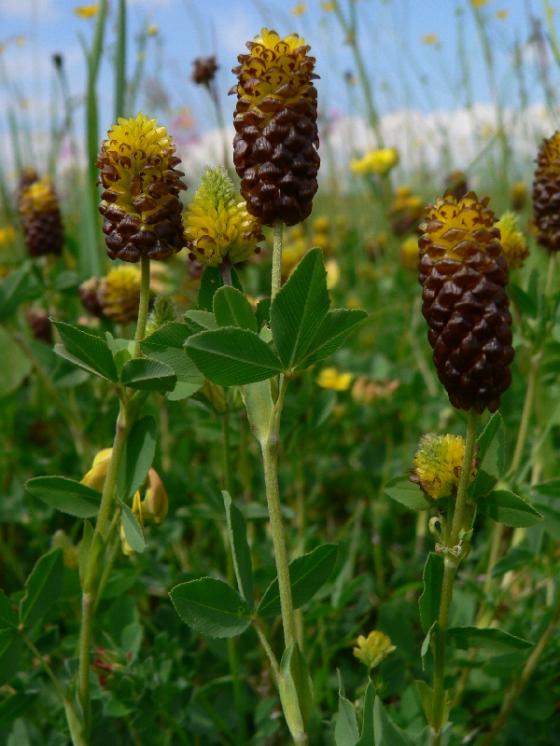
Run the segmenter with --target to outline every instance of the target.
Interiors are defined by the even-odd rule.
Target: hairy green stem
[[[283,223],[276,222],[273,228],[273,248],[272,263],[271,286],[271,300],[273,300],[278,292],[281,286],[282,258],[283,227]]]
[[[444,683],[446,660],[446,636],[453,593],[453,587],[457,569],[461,559],[460,545],[464,528],[467,492],[471,477],[472,463],[476,442],[476,434],[478,414],[472,409],[468,416],[464,460],[457,490],[452,522],[446,538],[447,550],[444,560],[444,571],[437,630],[434,646],[433,699],[432,722],[432,746],[439,746],[441,742],[441,733],[445,718],[445,692]]]
[[[150,258],[144,254],[141,258],[141,279],[140,298],[137,323],[135,336],[133,357],[141,357],[141,343],[144,338],[149,307],[150,297]]]

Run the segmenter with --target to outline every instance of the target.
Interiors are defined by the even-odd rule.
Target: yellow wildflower
[[[401,264],[404,268],[418,270],[419,256],[419,250],[417,238],[411,236],[404,241],[401,245],[400,252],[400,260]]]
[[[300,16],[304,14],[306,12],[307,8],[306,3],[301,2],[297,4],[293,7],[291,12],[295,16]]]
[[[74,10],[75,15],[81,18],[87,19],[92,18],[96,16],[99,10],[99,3],[89,4],[90,5],[77,6]]]
[[[356,645],[353,649],[353,655],[357,658],[370,670],[376,667],[392,652],[396,650],[396,646],[392,644],[390,637],[377,629],[369,633],[367,637],[360,635],[356,641]]]
[[[206,169],[199,187],[192,201],[188,206],[184,215],[185,241],[191,252],[191,258],[203,264],[219,267],[226,258],[233,264],[247,260],[255,251],[258,242],[262,237],[260,224],[247,210],[246,203],[235,190],[232,181],[222,168]]]
[[[471,3],[474,8],[481,8],[485,6],[487,4],[488,0],[471,0]]]
[[[527,190],[524,181],[517,181],[512,184],[511,190],[511,205],[514,210],[518,211],[522,210],[525,204],[527,197]]]
[[[149,24],[146,29],[146,35],[152,37],[157,35],[159,30],[157,25],[155,24]]]
[[[495,226],[500,230],[500,239],[502,246],[509,268],[518,268],[522,266],[529,253],[527,241],[523,233],[519,230],[518,223],[518,216],[512,212],[505,212]]]
[[[334,367],[328,367],[322,369],[317,379],[317,383],[320,387],[336,391],[345,391],[349,389],[352,383],[353,378],[353,374],[349,372],[342,372]]]
[[[437,34],[433,33],[429,33],[422,36],[422,43],[429,46],[434,46],[439,44],[439,38]]]
[[[412,479],[417,482],[425,493],[435,500],[452,495],[456,490],[461,474],[465,453],[465,439],[460,436],[447,434],[442,436],[427,434],[422,437],[419,448],[414,458],[414,469]],[[473,463],[473,477],[475,472],[475,467]]]
[[[506,20],[509,14],[507,10],[503,9],[496,12],[496,18],[499,20]]]
[[[126,266],[122,265],[112,269],[100,283],[98,295],[103,315],[108,318],[122,324],[129,323],[137,318],[140,295],[141,274],[136,266]]]
[[[10,246],[16,236],[16,230],[12,226],[8,226],[4,228],[0,228],[0,249]]]
[[[324,12],[333,12],[336,8],[336,0],[328,0],[326,1],[321,3],[321,6]]]
[[[337,262],[333,259],[329,259],[326,263],[326,272],[327,276],[326,280],[327,284],[327,288],[330,290],[334,288],[338,283],[340,279],[340,269]]]
[[[360,159],[353,159],[350,163],[351,172],[358,174],[387,174],[399,161],[399,155],[396,148],[390,147],[373,150],[368,152]]]

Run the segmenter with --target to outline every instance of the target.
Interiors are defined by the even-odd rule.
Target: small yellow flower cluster
[[[297,17],[302,15],[306,12],[307,8],[307,7],[306,3],[300,2],[293,7],[291,11],[293,15]]]
[[[12,226],[8,226],[3,228],[0,227],[0,249],[3,249],[11,245],[16,236],[16,230]]]
[[[414,194],[411,188],[407,185],[403,185],[396,188],[393,199],[390,206],[391,227],[394,234],[400,237],[405,235],[417,227],[418,222],[422,216],[424,207],[424,201],[420,195]]]
[[[232,265],[245,261],[255,252],[258,243],[262,238],[260,223],[248,213],[245,201],[235,190],[232,181],[222,168],[206,169],[199,187],[192,201],[188,206],[184,215],[185,241],[191,252],[191,258],[203,264],[211,266],[220,266],[226,257]]]
[[[442,436],[427,434],[422,437],[419,448],[414,458],[414,469],[412,479],[417,482],[425,493],[435,500],[452,495],[456,490],[461,474],[465,453],[465,439],[460,436],[447,434]],[[473,476],[476,468],[473,464]]]
[[[500,230],[500,239],[504,255],[510,269],[522,267],[529,253],[527,241],[523,233],[519,230],[518,217],[514,212],[505,212],[495,226]]]
[[[165,519],[168,511],[168,495],[159,475],[154,468],[149,469],[143,500],[138,490],[133,497],[132,510],[142,525],[150,523],[159,524]],[[82,478],[81,483],[98,491],[102,491],[110,464],[112,453],[112,448],[106,448],[97,453],[88,472]],[[128,556],[134,552],[127,542],[121,523],[121,541],[123,553]]]
[[[74,10],[75,15],[81,18],[85,19],[89,19],[94,17],[98,14],[99,10],[99,4],[97,3],[87,5],[77,6]]]
[[[53,212],[58,209],[58,204],[52,181],[47,177],[36,181],[26,188],[20,201],[20,209],[22,216],[31,216],[36,214],[40,214]]]
[[[521,211],[525,205],[527,197],[527,189],[525,183],[522,181],[517,181],[512,184],[511,190],[511,206],[513,210],[517,211]]]
[[[362,158],[350,160],[350,168],[353,173],[362,175],[375,174],[384,175],[390,172],[399,162],[399,154],[396,148],[390,147],[368,151]]]
[[[439,44],[439,38],[437,34],[433,33],[429,33],[422,36],[422,43],[429,46],[435,46]]]
[[[380,665],[396,647],[392,642],[389,636],[378,630],[374,630],[366,636],[360,635],[356,641],[356,645],[353,649],[354,656],[364,664],[370,670]]]
[[[98,297],[103,315],[116,322],[123,324],[129,323],[137,318],[139,304],[141,277],[140,272],[136,266],[128,266],[122,265],[111,270],[99,284]]]
[[[414,270],[418,271],[419,257],[419,247],[417,238],[410,236],[401,244],[400,253],[400,261],[403,268]]]
[[[338,391],[345,391],[349,389],[352,383],[354,377],[352,373],[339,371],[336,367],[328,367],[322,369],[317,379],[317,384],[322,388]]]

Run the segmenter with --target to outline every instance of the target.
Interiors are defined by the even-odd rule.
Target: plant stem
[[[137,323],[135,336],[133,357],[141,357],[141,352],[140,344],[144,338],[150,298],[150,258],[144,254],[141,258],[141,279],[140,298]]]
[[[107,563],[108,559],[106,554],[115,526],[115,517],[112,513],[119,469],[126,442],[128,431],[131,425],[130,398],[126,398],[126,394],[121,392],[111,456],[103,488],[96,524],[88,554],[82,589],[82,612],[79,649],[78,692],[83,714],[84,732],[89,733],[91,721],[91,710],[89,681],[90,677],[90,653],[94,612],[99,599],[98,594],[102,588],[99,578],[102,563]],[[137,324],[134,342],[133,358],[141,355],[140,344],[144,336],[149,303],[150,271],[149,258],[141,257],[141,284]],[[108,578],[107,574],[101,574],[103,586]]]
[[[278,680],[280,672],[278,661],[272,649],[269,644],[265,634],[260,625],[260,621],[255,617],[253,620],[253,626],[269,660],[276,683]]]
[[[115,70],[115,122],[121,117],[125,116],[126,71],[126,43],[127,17],[126,0],[118,0],[117,39]]]
[[[456,548],[460,545],[462,532],[464,528],[464,517],[466,504],[467,492],[471,477],[472,463],[476,441],[476,432],[478,417],[476,411],[470,410],[468,417],[464,459],[456,497],[452,522],[446,541],[448,552],[444,559],[444,571],[436,637],[434,645],[434,658],[432,728],[432,746],[438,746],[441,742],[441,732],[444,724],[445,704],[445,696],[444,681],[446,660],[445,651],[446,635],[453,592],[453,586],[458,566],[461,559],[461,552]]]
[[[560,595],[552,616],[547,626],[526,662],[521,674],[516,678],[506,693],[499,713],[486,737],[482,741],[480,746],[489,746],[491,745],[509,717],[519,697],[525,688],[533,673],[560,620]]]
[[[277,466],[278,456],[278,446],[277,433],[272,433],[261,445],[266,493],[278,580],[285,646],[287,649],[296,639],[296,631],[287,553],[280,501]]]
[[[515,475],[520,466],[524,448],[526,443],[530,421],[534,404],[540,359],[539,353],[532,355],[529,373],[527,381],[527,386],[518,435],[510,469],[511,474]]]
[[[273,248],[272,263],[271,286],[271,300],[273,300],[278,292],[281,286],[282,256],[283,227],[283,223],[276,222],[273,228]]]

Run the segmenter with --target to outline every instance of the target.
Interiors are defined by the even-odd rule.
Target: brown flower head
[[[555,252],[560,250],[560,131],[556,131],[549,139],[544,139],[540,147],[536,161],[537,165],[534,176],[533,187],[533,204],[534,220],[537,231],[537,239],[540,244],[547,249]]]

